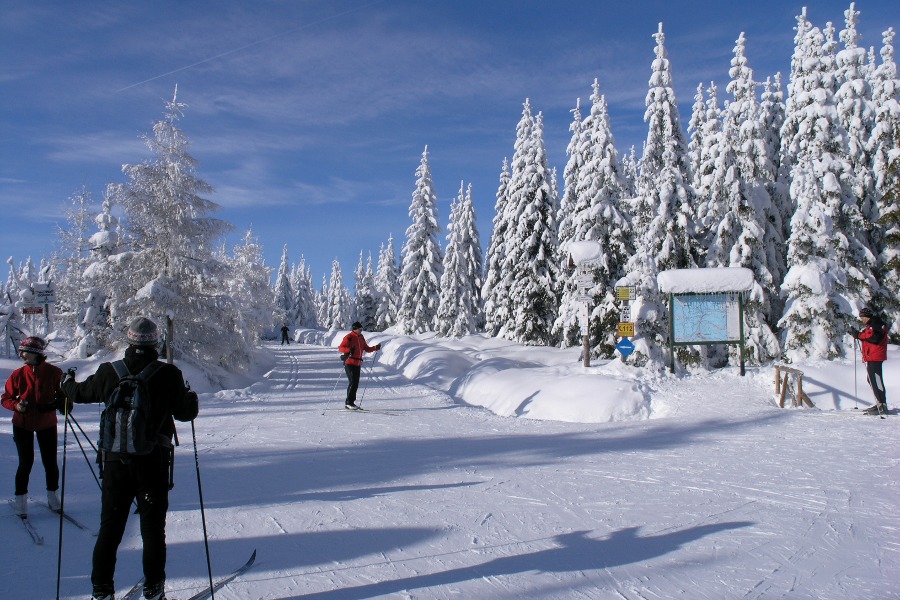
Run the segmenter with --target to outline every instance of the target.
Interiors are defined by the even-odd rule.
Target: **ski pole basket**
[[[779,407],[784,408],[788,389],[791,389],[792,399],[792,406],[798,406],[802,407],[805,402],[808,407],[813,408],[814,404],[803,390],[802,386],[803,372],[798,369],[789,367],[782,365],[775,365],[775,393],[778,398]],[[795,387],[788,386],[790,376],[793,376]]]

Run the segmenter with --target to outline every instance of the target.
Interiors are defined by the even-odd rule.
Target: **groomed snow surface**
[[[345,382],[336,347],[343,333],[300,331],[294,345],[265,345],[256,382],[214,392],[197,370],[185,368],[186,376],[201,394],[201,412],[195,427],[213,573],[222,576],[258,551],[255,567],[215,595],[221,600],[248,599],[688,599],[777,598],[834,600],[900,598],[900,415],[881,419],[859,414],[872,403],[863,365],[852,360],[804,365],[804,387],[817,409],[777,408],[773,368],[750,369],[743,379],[732,369],[698,375],[652,375],[616,361],[583,368],[576,350],[536,349],[476,336],[455,340],[368,334],[369,344],[385,344],[363,367],[362,404],[373,412],[350,413],[342,409]],[[184,600],[202,588],[207,578],[191,427],[182,423],[168,523],[168,596]],[[0,563],[0,598],[55,598],[59,519],[31,501],[32,520],[46,540],[36,547],[11,512],[0,523],[5,558]],[[65,504],[70,513],[96,529],[99,518],[99,489],[70,430],[66,452]],[[63,524],[61,598],[83,600],[90,595],[91,534]],[[132,515],[118,556],[117,583],[120,595],[141,577],[138,520]],[[0,478],[12,499],[16,456],[8,416],[3,415]],[[886,368],[889,405],[900,399],[900,350],[892,346]],[[99,408],[80,404],[73,415],[91,440],[96,439]],[[43,471],[38,458],[31,477],[30,499],[44,500]],[[95,370],[98,362],[56,362],[65,366],[79,365],[78,380]],[[19,361],[1,360],[4,380]]]

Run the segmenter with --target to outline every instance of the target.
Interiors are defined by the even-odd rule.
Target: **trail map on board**
[[[740,340],[739,315],[737,296],[733,294],[717,294],[681,295],[675,294],[673,298],[673,314],[674,342],[679,343],[710,343]]]

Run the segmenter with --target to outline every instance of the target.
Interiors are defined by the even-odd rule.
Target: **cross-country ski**
[[[74,517],[67,512],[62,512],[58,510],[53,510],[49,505],[44,502],[39,501],[35,503],[49,510],[54,515],[59,516],[62,514],[63,519],[77,528],[96,537],[98,532]]]
[[[22,516],[16,515],[16,519],[21,522],[25,530],[31,538],[35,545],[43,545],[44,541],[43,537],[37,531],[27,516]]]
[[[208,587],[187,599],[190,600],[205,600],[211,597],[214,592],[218,591],[231,582],[245,573],[254,564],[256,557],[256,550],[254,550],[246,563],[228,575],[219,579],[214,582],[212,592]]]

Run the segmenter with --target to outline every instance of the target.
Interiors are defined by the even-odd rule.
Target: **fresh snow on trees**
[[[358,265],[355,273],[354,320],[361,322],[365,331],[374,331],[377,325],[377,293],[375,287],[373,262],[370,254],[364,266],[363,255],[361,251]]]
[[[344,286],[342,271],[339,261],[335,259],[332,263],[332,271],[325,295],[324,302],[324,314],[323,327],[329,330],[348,329],[352,322],[352,302],[349,293]]]
[[[471,184],[466,189],[461,181],[459,193],[451,208],[446,250],[444,257],[439,309],[437,317],[438,327],[437,331],[443,336],[460,337],[477,332],[483,325],[483,315],[481,301],[482,271],[482,251],[476,226]]]
[[[287,324],[290,318],[294,304],[294,294],[290,280],[290,269],[288,248],[286,244],[283,247],[281,260],[275,280],[273,290],[274,314],[273,312],[274,321],[273,325],[275,329],[279,329],[283,324]]]
[[[557,286],[559,278],[558,245],[556,217],[559,204],[552,182],[543,136],[543,119],[540,113],[533,119],[530,103],[526,100],[519,126],[507,192],[506,216],[507,228],[501,275],[508,294],[505,320],[500,325],[498,336],[528,345],[545,345],[554,343],[552,328],[558,312]]]
[[[832,358],[846,355],[849,332],[857,327],[855,316],[859,308],[870,304],[879,287],[873,274],[877,260],[858,235],[865,230],[865,220],[852,190],[853,170],[847,159],[847,133],[841,126],[834,95],[834,72],[827,70],[830,64],[825,47],[826,36],[816,27],[808,27],[795,55],[802,57],[791,84],[794,94],[792,120],[794,135],[787,143],[786,151],[796,158],[792,174],[791,197],[797,207],[791,222],[791,236],[788,243],[788,271],[781,290],[787,304],[779,324],[783,329],[785,353],[793,359],[809,357]]]
[[[485,332],[492,336],[496,336],[507,319],[508,311],[508,290],[502,269],[505,258],[506,240],[506,235],[510,225],[507,220],[508,216],[506,208],[508,203],[507,193],[510,177],[509,159],[504,158],[498,188],[495,197],[495,208],[492,226],[492,233],[486,258],[485,279],[482,290],[482,297],[484,301],[485,325]]]
[[[620,170],[620,162],[611,130],[605,97],[600,93],[599,84],[595,78],[591,97],[592,105],[590,115],[579,125],[572,124],[573,135],[570,144],[570,166],[567,170],[565,198],[569,201],[566,209],[560,208],[560,261],[568,261],[568,247],[572,242],[591,241],[599,242],[600,252],[592,263],[594,285],[590,292],[589,334],[593,342],[591,351],[594,356],[609,358],[613,355],[619,310],[616,304],[614,289],[616,281],[623,276],[628,258],[633,252],[630,221],[622,203],[625,186]],[[575,298],[577,291],[573,271],[562,286],[562,298],[554,329],[564,345],[579,345],[582,339],[576,313],[581,302]]]
[[[401,294],[398,316],[398,326],[401,332],[408,334],[433,331],[438,323],[436,319],[440,297],[440,287],[443,259],[438,240],[440,229],[438,218],[437,201],[428,160],[427,145],[416,173],[416,187],[413,193],[409,213],[412,223],[406,233],[407,239],[402,251],[402,265],[400,277]]]
[[[628,283],[637,287],[637,298],[632,307],[632,315],[636,325],[635,360],[638,364],[653,363],[658,369],[664,366],[668,318],[664,299],[657,287],[656,276],[663,270],[697,267],[696,257],[699,247],[695,239],[695,195],[692,187],[688,153],[672,83],[672,77],[664,43],[665,37],[660,22],[658,32],[652,36],[657,42],[646,101],[645,120],[648,124],[648,133],[641,162],[641,169],[633,212],[634,237],[640,245],[628,264]]]
[[[265,263],[262,246],[258,242],[252,231],[248,228],[239,244],[235,244],[231,256],[223,255],[221,259],[229,268],[230,275],[224,280],[228,293],[235,302],[238,308],[233,325],[245,340],[254,345],[259,343],[262,338],[270,333],[272,328],[272,318],[275,308],[269,286],[272,270]]]
[[[376,313],[376,330],[383,331],[396,324],[399,310],[400,290],[399,272],[394,247],[393,237],[389,236],[388,242],[380,248],[375,280],[378,305]]]
[[[196,363],[241,372],[249,362],[249,343],[230,325],[236,321],[239,310],[223,282],[228,268],[214,256],[215,240],[232,228],[229,223],[209,216],[219,206],[202,195],[213,192],[211,186],[196,175],[197,162],[188,152],[189,140],[176,125],[185,105],[177,102],[177,94],[167,103],[165,117],[153,125],[153,135],[144,137],[153,157],[141,164],[125,164],[122,169],[128,182],[113,188],[115,202],[123,207],[125,238],[121,253],[107,260],[119,282],[110,292],[113,342],[120,341],[126,322],[136,315],[152,317],[166,332],[171,322],[174,338],[167,339],[167,348]]]

